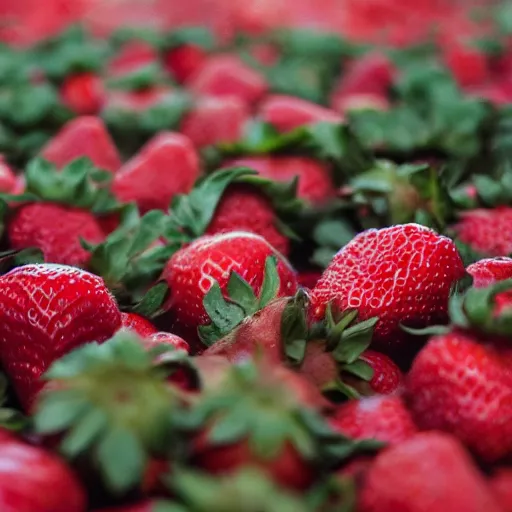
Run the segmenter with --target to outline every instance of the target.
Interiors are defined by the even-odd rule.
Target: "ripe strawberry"
[[[171,98],[173,94],[173,90],[170,87],[156,86],[133,90],[113,90],[109,91],[106,100],[106,107],[109,109],[116,109],[121,111],[136,112],[142,112]]]
[[[464,45],[460,43],[453,42],[444,48],[444,61],[446,66],[450,69],[456,80],[462,86],[468,86],[481,84],[487,81],[490,73],[489,64],[486,56],[481,50]]]
[[[352,93],[354,94],[343,95],[332,98],[331,105],[332,109],[343,114],[353,111],[364,110],[372,110],[385,111],[390,109],[390,102],[386,96],[384,95],[373,93]]]
[[[291,96],[279,95],[270,95],[263,101],[259,107],[259,117],[264,121],[274,126],[280,132],[286,132],[305,125],[320,122],[340,123],[342,119],[339,113],[303,99]]]
[[[337,443],[341,441],[353,453],[354,446],[351,441],[336,440],[334,434],[319,416],[318,403],[324,404],[320,396],[315,397],[313,403],[308,402],[315,393],[308,384],[295,373],[280,366],[269,366],[261,363],[257,364],[247,361],[241,365],[232,365],[215,387],[206,387],[196,407],[198,411],[204,410],[206,414],[204,426],[193,443],[191,463],[212,474],[228,475],[245,466],[255,466],[284,487],[302,489],[309,487],[317,474],[314,470],[316,464],[325,464],[326,460],[314,460],[321,455],[323,434]],[[312,419],[316,416],[323,433],[319,438],[320,431],[302,421],[301,410],[307,411]],[[239,422],[236,432],[219,428],[227,423]],[[319,447],[316,456],[310,451],[310,456],[304,456],[315,445]],[[244,403],[252,403],[252,408],[243,407]],[[236,413],[240,406],[243,411],[240,416]]]
[[[105,286],[101,278],[77,268],[51,264],[38,264],[19,267],[0,277],[0,321],[2,328],[0,335],[0,359],[3,367],[9,376],[23,407],[28,410],[42,385],[39,378],[55,360],[74,348],[86,343],[94,341],[101,342],[110,337],[121,326],[121,314],[114,299]]]
[[[322,318],[329,302],[340,311],[356,308],[359,320],[365,320],[371,317],[380,317],[374,332],[374,343],[384,347],[396,347],[406,339],[400,324],[421,327],[446,319],[449,295],[452,285],[464,275],[464,266],[453,242],[430,229],[416,224],[404,224],[378,230],[370,229],[358,235],[337,253],[312,292],[311,297],[311,311],[315,319]]]
[[[495,283],[496,282],[512,278],[512,258],[504,257],[497,257],[495,258],[482,259],[470,265],[466,268],[466,272],[472,276],[473,280],[473,286],[479,288],[486,287]]]
[[[204,48],[193,44],[185,44],[168,50],[163,57],[163,61],[166,68],[179,83],[185,83],[189,78],[198,73],[208,59],[207,53]]]
[[[263,97],[267,90],[268,86],[264,78],[255,70],[251,68],[235,56],[227,55],[216,55],[209,58],[195,75],[190,80],[188,84],[192,92],[200,96],[234,96],[240,99],[249,105],[253,104]]]
[[[80,267],[86,265],[90,257],[89,252],[84,249],[80,242],[81,237],[89,243],[101,243],[105,237],[104,233],[93,214],[85,210],[49,203],[32,203],[20,207],[9,221],[7,231],[11,248],[19,250],[36,247],[42,251],[45,262],[62,264]]]
[[[455,331],[433,337],[417,356],[407,377],[406,389],[408,401],[415,420],[420,428],[444,430],[455,435],[471,449],[485,460],[495,460],[512,454],[512,375],[507,362],[511,355],[510,349],[501,349],[480,343],[472,335]]]
[[[314,288],[321,276],[321,271],[310,270],[312,271],[308,271],[300,272],[298,276],[298,280],[301,287],[308,289]]]
[[[368,364],[373,371],[372,377],[370,381],[352,385],[363,394],[381,394],[385,395],[393,393],[399,389],[403,383],[403,375],[400,369],[389,357],[382,353],[371,350],[365,350],[358,358]]]
[[[115,195],[122,202],[135,201],[142,213],[154,209],[167,210],[173,197],[179,193],[184,194],[189,193],[199,175],[199,161],[197,153],[188,138],[180,134],[168,132],[161,132],[152,139],[131,159],[123,165],[115,175],[112,188]]]
[[[158,56],[154,48],[149,44],[145,42],[136,40],[125,43],[120,50],[110,61],[107,66],[107,75],[110,77],[119,76],[133,72],[150,64],[157,62]]]
[[[260,235],[283,255],[289,255],[290,246],[289,239],[279,231],[276,225],[276,213],[271,201],[250,185],[234,184],[227,189],[222,197],[208,226],[206,234],[214,235],[234,231],[247,231]]]
[[[335,190],[329,170],[325,165],[311,158],[296,156],[249,156],[231,160],[224,165],[227,166],[237,166],[248,167],[257,171],[259,175],[272,180],[287,182],[297,177],[298,179],[297,196],[300,198],[315,204],[322,204],[334,197]]]
[[[475,251],[487,256],[506,256],[512,253],[512,208],[501,206],[490,209],[477,209],[465,212],[460,215],[460,220],[452,228],[459,240],[468,245]]]
[[[17,177],[7,163],[2,155],[0,155],[0,193],[14,193],[17,186]]]
[[[158,329],[148,320],[142,316],[135,313],[125,313],[124,311],[121,315],[121,327],[129,330],[137,334],[142,338],[147,338],[153,334],[157,333]]]
[[[435,510],[475,512],[487,511],[500,512],[500,508],[494,499],[483,478],[464,449],[455,438],[446,434],[434,432],[420,433],[398,445],[385,450],[378,456],[367,474],[359,501],[358,512],[429,512]]]
[[[174,311],[181,323],[191,326],[199,326],[208,323],[209,318],[202,301],[215,280],[225,294],[231,272],[235,270],[253,289],[258,295],[262,285],[266,260],[268,256],[275,256],[277,260],[277,268],[281,283],[279,296],[286,296],[295,293],[297,286],[296,276],[294,271],[286,260],[262,237],[251,233],[232,232],[218,235],[201,237],[176,253],[169,261],[162,275],[170,287],[170,295],[166,307]]]
[[[490,488],[501,508],[502,512],[512,512],[512,469],[508,467],[503,467],[496,470],[489,480]]]
[[[174,334],[166,332],[160,331],[150,335],[142,341],[143,346],[149,349],[158,346],[162,344],[168,345],[173,347],[177,350],[181,350],[187,352],[185,353],[190,353],[190,348],[187,342],[180,337]]]
[[[63,103],[78,115],[93,115],[99,113],[105,101],[105,93],[101,78],[94,74],[90,73],[83,73],[68,76],[63,83],[60,92]]]
[[[91,159],[97,167],[114,172],[122,165],[116,148],[101,119],[90,116],[82,116],[68,122],[54,138],[43,148],[41,155],[59,167],[66,165],[76,158],[85,156]]]
[[[68,467],[55,455],[41,448],[28,445],[8,435],[0,438],[0,504],[2,512],[86,512],[86,496],[79,482]]]
[[[356,400],[351,400],[339,406],[329,420],[331,427],[342,434],[355,439],[373,438],[391,445],[397,445],[413,436],[418,430],[413,421],[402,400],[397,396],[375,396]]]
[[[180,131],[192,141],[196,147],[200,148],[222,142],[234,142],[238,140],[242,137],[244,127],[250,116],[249,108],[244,101],[235,96],[226,96],[218,97],[211,96],[199,98],[194,106],[191,110],[184,118],[182,122]]]

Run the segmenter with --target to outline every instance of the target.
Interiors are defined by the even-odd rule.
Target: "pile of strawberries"
[[[512,512],[512,9],[501,4],[486,8],[479,30],[448,37],[444,32],[421,45],[370,46],[327,32],[299,29],[249,30],[221,40],[205,28],[189,27],[165,32],[124,28],[101,40],[79,26],[28,47],[0,46],[0,512]]]

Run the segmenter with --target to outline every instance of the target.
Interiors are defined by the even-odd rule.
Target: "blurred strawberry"
[[[207,61],[208,57],[207,52],[200,46],[192,44],[183,44],[167,51],[163,57],[163,61],[166,68],[179,83],[185,83],[203,67]]]
[[[94,74],[90,73],[84,73],[71,75],[65,79],[60,89],[62,100],[65,105],[79,115],[90,115],[97,114],[101,109],[105,100],[105,94],[101,78]]]

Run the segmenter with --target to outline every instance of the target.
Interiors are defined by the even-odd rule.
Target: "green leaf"
[[[88,410],[88,404],[75,393],[71,391],[57,391],[43,399],[34,418],[35,427],[37,432],[47,434],[52,434],[66,429]]]
[[[375,317],[358,323],[342,332],[341,341],[333,351],[333,355],[336,361],[350,364],[356,361],[361,354],[369,347],[372,339],[373,329],[378,321],[378,317]]]
[[[374,372],[373,368],[367,363],[360,359],[349,364],[345,364],[341,367],[343,371],[351,374],[366,381],[369,381],[373,378]]]
[[[307,300],[307,296],[304,291],[299,291],[295,297],[287,303],[283,311],[281,319],[281,325],[280,329],[285,355],[289,359],[289,363],[294,366],[301,365],[305,351],[305,342],[308,338],[308,328],[305,307]]]
[[[261,309],[277,296],[280,286],[280,279],[277,267],[277,258],[274,256],[268,256],[265,262],[264,276],[259,297],[258,309]]]
[[[306,349],[307,343],[307,339],[288,339],[284,347],[286,357],[289,363],[293,366],[300,366],[304,360]]]
[[[414,328],[408,327],[400,323],[400,328],[404,331],[410,334],[418,336],[433,335],[442,335],[450,332],[450,328],[447,326],[438,325],[440,326],[430,326],[423,328]]]
[[[221,332],[229,332],[241,322],[245,317],[245,312],[239,305],[232,303],[226,301],[223,296],[219,285],[215,280],[210,289],[206,294],[203,300],[203,304],[213,324],[221,330]]]
[[[150,318],[157,316],[169,293],[169,288],[165,282],[160,282],[150,288],[139,303],[135,305],[132,309],[133,312],[145,317]]]
[[[244,312],[244,316],[248,316],[257,311],[257,299],[251,286],[235,271],[231,271],[227,286],[227,289],[229,300],[240,306]]]

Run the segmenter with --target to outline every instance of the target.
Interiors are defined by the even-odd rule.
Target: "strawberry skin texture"
[[[493,461],[512,454],[512,374],[508,363],[512,354],[511,349],[499,351],[491,346],[483,345],[469,335],[457,332],[433,337],[417,356],[407,377],[406,388],[408,402],[414,418],[419,427],[423,429],[437,429],[452,433],[483,459]]]
[[[377,396],[364,398],[360,400],[351,400],[337,408],[334,414],[329,420],[331,427],[338,432],[355,439],[376,439],[391,445],[399,444],[414,435],[418,430],[400,397],[396,396]]]
[[[0,277],[0,323],[2,327],[0,334],[0,359],[3,367],[10,379],[25,410],[29,409],[37,393],[43,385],[39,378],[55,360],[78,346],[94,341],[101,342],[111,337],[121,327],[121,314],[114,299],[101,278],[77,268],[52,264],[38,264],[19,267]]]
[[[283,132],[289,131],[302,126],[317,122],[341,123],[342,119],[341,115],[334,111],[303,99],[284,95],[271,95],[266,98],[259,107],[259,116],[264,121],[274,126],[278,131]]]
[[[315,204],[321,204],[332,198],[335,194],[335,190],[329,170],[325,165],[311,158],[290,156],[277,157],[267,156],[256,156],[252,157],[244,157],[232,160],[226,163],[225,166],[246,166],[257,171],[263,177],[277,181],[286,182],[298,177],[297,197]]]
[[[174,311],[181,324],[192,326],[204,325],[210,321],[203,305],[203,298],[210,288],[214,280],[218,281],[221,291],[225,292],[231,271],[236,271],[253,289],[258,296],[263,279],[266,257],[273,255],[278,259],[278,271],[281,281],[279,296],[289,296],[294,294],[297,288],[296,274],[287,261],[263,238],[255,234],[243,232],[231,232],[213,236],[203,236],[177,252],[169,261],[164,270],[163,276],[170,288],[170,296],[166,306]]]
[[[472,276],[473,280],[473,286],[479,288],[488,286],[496,282],[512,278],[512,258],[504,257],[497,257],[480,260],[470,265],[466,268],[466,272]]]
[[[142,213],[154,209],[167,210],[173,197],[177,194],[186,194],[190,191],[199,175],[199,159],[194,147],[188,138],[180,134],[168,132],[161,132],[148,142],[137,155],[123,165],[116,174],[113,183],[113,192],[120,202],[136,202]]]
[[[207,54],[204,49],[196,45],[190,44],[185,44],[167,51],[163,57],[164,66],[173,76],[179,83],[185,83],[188,79],[199,71],[204,65],[208,58]]]
[[[253,104],[262,98],[266,92],[268,87],[264,78],[257,72],[236,57],[231,55],[216,55],[208,59],[197,73],[190,80],[188,84],[192,92],[200,96],[233,96],[237,97],[249,105]]]
[[[7,230],[11,248],[19,250],[34,247],[40,248],[43,253],[45,262],[77,266],[86,266],[91,254],[80,245],[80,237],[91,243],[101,243],[106,236],[93,215],[88,211],[50,203],[32,203],[18,208],[8,223]]]
[[[123,312],[121,315],[121,327],[129,330],[134,332],[141,337],[144,338],[151,336],[153,334],[158,332],[158,329],[148,320],[142,316],[135,313],[130,313]]]
[[[28,445],[13,438],[6,437],[0,439],[0,509],[4,512],[86,512],[86,496],[78,481],[69,468],[55,455],[41,448]]]
[[[195,146],[200,148],[222,142],[234,142],[238,140],[242,137],[244,127],[250,117],[250,112],[248,107],[244,101],[235,96],[228,96],[218,97],[210,96],[200,98],[190,112],[184,118],[182,122],[180,131],[186,136],[191,139]]]
[[[276,214],[270,200],[249,185],[231,185],[224,194],[205,233],[212,235],[234,231],[248,231],[259,235],[266,239],[269,243],[283,255],[289,255],[289,241],[287,237],[281,234],[276,226]]]
[[[492,476],[489,481],[489,485],[502,509],[503,512],[512,512],[512,469],[508,467],[501,467]]]
[[[101,78],[91,73],[85,73],[81,74],[77,74],[67,77],[61,87],[61,97],[63,102],[78,115],[90,115],[97,114],[101,109],[105,100],[105,92]]]
[[[92,116],[82,116],[68,122],[42,150],[41,156],[53,163],[58,167],[62,167],[80,157],[87,157],[99,168],[113,172],[121,166],[121,161],[117,150],[103,122],[100,118]]]
[[[395,347],[407,339],[400,327],[400,323],[417,327],[429,325],[446,319],[449,295],[453,283],[464,276],[464,267],[455,245],[449,238],[439,235],[429,228],[415,224],[404,224],[378,230],[371,229],[359,234],[336,254],[312,292],[311,299],[311,309],[314,319],[321,319],[329,302],[341,311],[349,309],[358,309],[358,320],[364,320],[375,316],[379,317],[374,334],[374,343],[383,347]]]
[[[373,350],[367,350],[359,357],[373,369],[373,376],[368,385],[372,392],[383,395],[392,393],[398,390],[403,383],[403,375],[401,371],[391,358],[384,354]]]
[[[474,250],[482,254],[489,256],[506,256],[512,253],[512,207],[499,207],[491,209],[478,209],[466,212],[462,214],[459,222],[452,227],[459,240],[468,245]]]
[[[398,445],[390,447],[379,454],[367,474],[358,505],[358,512],[431,512],[435,510],[441,511],[488,512],[502,512],[478,470],[459,442],[453,437],[443,433],[427,432],[420,433]]]

